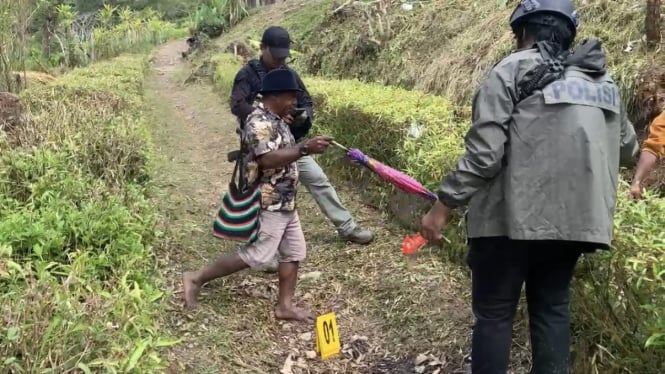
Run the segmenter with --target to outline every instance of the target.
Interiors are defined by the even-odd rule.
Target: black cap
[[[276,58],[282,58],[290,56],[290,48],[291,40],[289,34],[287,30],[281,27],[277,26],[271,26],[265,30],[261,41],[265,46],[269,48],[271,54]]]

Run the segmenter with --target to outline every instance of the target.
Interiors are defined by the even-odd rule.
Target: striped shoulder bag
[[[218,238],[239,241],[246,243],[252,243],[257,239],[260,226],[259,218],[261,199],[261,191],[259,187],[259,178],[251,185],[247,185],[244,175],[244,170],[243,157],[237,157],[232,177],[227,190],[224,194],[222,199],[220,208],[214,221],[213,230],[213,235]],[[237,181],[236,176],[240,176]]]

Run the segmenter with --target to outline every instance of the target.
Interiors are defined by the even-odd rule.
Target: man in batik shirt
[[[243,144],[247,182],[251,185],[258,181],[261,192],[260,228],[257,240],[217,260],[204,269],[196,272],[188,272],[183,275],[185,306],[191,308],[197,307],[196,297],[202,285],[210,281],[249,268],[258,268],[270,262],[279,252],[279,293],[275,313],[276,318],[309,321],[313,320],[312,313],[296,308],[293,301],[299,264],[306,257],[306,245],[296,208],[296,198],[298,183],[298,173],[297,160],[308,155],[323,153],[333,139],[325,137],[317,137],[297,145],[284,117],[293,111],[297,102],[297,93],[300,89],[293,73],[289,70],[281,69],[269,72],[262,81],[262,101],[248,117],[241,134]]]

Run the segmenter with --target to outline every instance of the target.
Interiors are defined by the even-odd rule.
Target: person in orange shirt
[[[658,159],[665,157],[665,110],[660,115],[656,117],[650,125],[648,138],[644,141],[636,172],[631,185],[630,192],[631,196],[635,199],[642,199],[642,182],[649,174],[655,165]]]

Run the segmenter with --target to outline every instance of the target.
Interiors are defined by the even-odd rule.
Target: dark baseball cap
[[[291,40],[287,30],[278,26],[271,26],[265,30],[261,41],[265,46],[269,48],[270,53],[276,58],[284,58],[290,56],[290,48]]]

